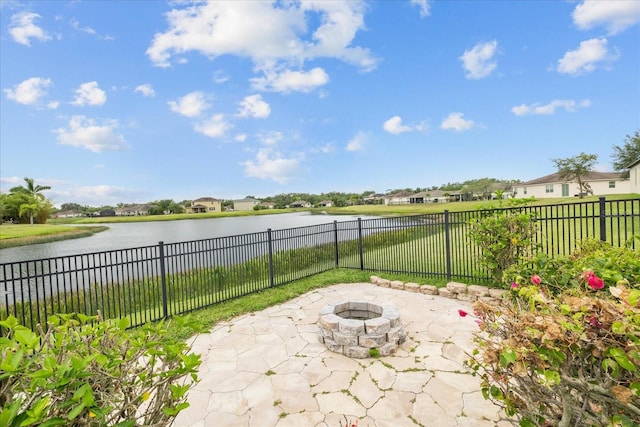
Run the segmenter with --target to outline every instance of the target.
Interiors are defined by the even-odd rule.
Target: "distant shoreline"
[[[21,237],[16,237],[0,238],[0,249],[31,245],[79,238],[88,237],[94,234],[107,230],[110,227],[104,226],[85,226],[81,227],[69,227],[70,229],[49,234],[33,235],[29,235]]]

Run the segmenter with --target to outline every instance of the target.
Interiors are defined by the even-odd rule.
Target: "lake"
[[[153,245],[159,242],[173,243],[267,231],[270,228],[274,230],[345,221],[356,220],[358,216],[342,215],[321,215],[301,212],[297,213],[252,216],[146,222],[116,223],[104,224],[110,229],[85,238],[75,239],[3,249],[0,249],[0,263],[6,263],[88,253]],[[359,216],[364,219],[369,217]]]

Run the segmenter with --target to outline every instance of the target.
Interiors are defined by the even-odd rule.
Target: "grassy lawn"
[[[2,224],[0,227],[0,249],[31,244],[44,243],[61,240],[86,237],[109,228],[105,226],[75,227],[61,225],[41,224],[28,225],[22,224]]]
[[[472,211],[480,209],[489,209],[501,207],[510,207],[510,200],[500,201],[496,200],[486,201],[475,201],[429,204],[391,205],[360,205],[344,207],[319,208],[329,214],[372,215],[382,215],[386,216],[403,215],[411,215],[435,213],[441,213],[448,209],[451,212]],[[537,199],[529,204],[532,206],[541,206],[567,203],[590,202],[597,201],[599,196],[592,196],[581,199],[574,197]],[[610,195],[606,197],[606,201],[617,200],[625,200],[638,198],[638,194],[626,194],[622,195]]]

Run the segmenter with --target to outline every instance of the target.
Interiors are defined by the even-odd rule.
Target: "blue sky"
[[[551,160],[585,152],[599,155],[598,170],[611,170],[612,145],[621,145],[627,135],[640,128],[640,1],[457,1],[407,0],[385,1],[20,1],[2,0],[0,14],[0,190],[5,191],[29,177],[54,188],[45,194],[56,204],[71,202],[95,206],[169,199],[178,201],[205,196],[227,199],[295,192],[383,192],[392,188],[423,187],[483,177],[528,180],[555,172]]]

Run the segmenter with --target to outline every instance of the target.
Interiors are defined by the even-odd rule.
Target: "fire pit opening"
[[[366,358],[374,356],[387,356],[396,351],[399,345],[407,339],[401,323],[399,311],[392,305],[380,305],[363,300],[349,300],[347,301],[338,301],[324,306],[320,311],[318,324],[319,328],[319,340],[326,345],[329,350],[354,358]]]

